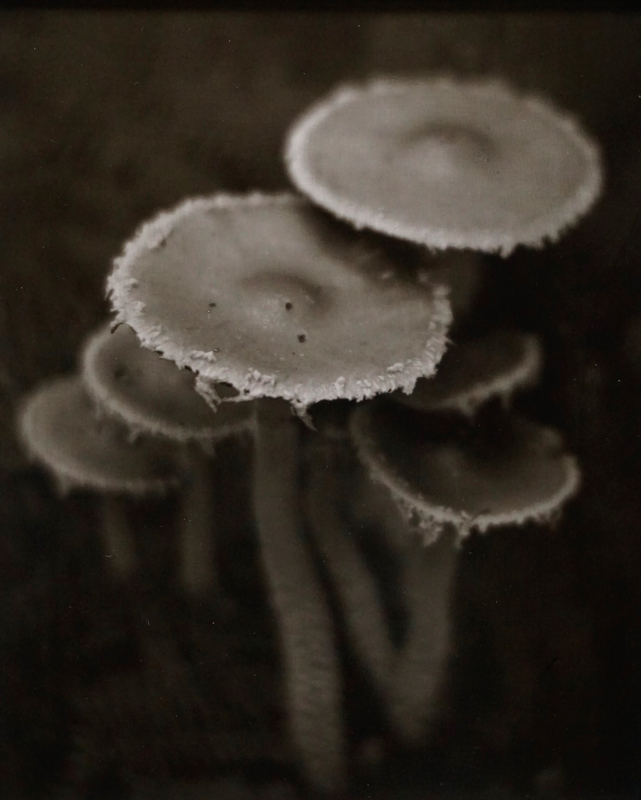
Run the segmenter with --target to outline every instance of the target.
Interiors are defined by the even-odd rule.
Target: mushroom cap
[[[418,377],[432,375],[446,347],[446,330],[451,320],[446,287],[426,281],[420,283],[390,257],[300,198],[290,194],[255,195],[223,195],[187,201],[142,226],[116,262],[107,286],[118,320],[131,325],[143,345],[198,373],[197,389],[203,391],[203,382],[232,384],[242,397],[224,399],[285,398],[301,413],[313,402],[332,399],[362,399],[399,388],[412,389]]]
[[[195,389],[195,375],[187,370],[180,370],[176,364],[141,346],[133,330],[128,325],[120,325],[111,333],[111,326],[107,325],[96,332],[87,340],[82,355],[82,376],[88,391],[98,406],[107,412],[120,418],[133,430],[162,436],[177,441],[199,440],[212,442],[247,429],[252,423],[252,406],[247,404],[224,404],[215,412]],[[224,394],[224,387],[218,387],[218,394]]]
[[[73,376],[56,379],[44,385],[29,396],[23,406],[19,420],[20,435],[30,456],[48,468],[65,488],[85,488],[134,494],[160,492],[180,482],[174,447],[162,440],[140,437],[131,442],[127,429],[108,418],[97,416],[95,407],[80,378]]]
[[[496,330],[477,340],[451,345],[440,364],[436,375],[429,379],[419,379],[412,393],[395,392],[393,398],[402,404],[420,411],[457,411],[468,415],[473,413],[479,405],[496,396],[507,397],[518,388],[534,384],[540,372],[542,359],[541,348],[537,336],[520,332]]]
[[[519,244],[541,246],[546,238],[552,240],[587,211],[600,193],[602,178],[599,149],[571,117],[539,98],[522,96],[497,80],[459,80],[443,77],[421,80],[377,80],[361,87],[342,87],[304,113],[289,132],[285,153],[289,174],[295,185],[316,203],[353,224],[436,248],[468,248],[507,255]]]
[[[503,413],[489,426],[473,429],[471,435],[461,441],[434,442],[421,435],[420,429],[403,415],[403,410],[392,404],[374,402],[356,409],[351,419],[351,430],[359,456],[373,479],[386,485],[401,508],[433,537],[435,528],[447,524],[453,524],[463,537],[474,528],[482,532],[492,527],[550,519],[579,488],[580,474],[575,458],[564,452],[560,433],[512,414]]]

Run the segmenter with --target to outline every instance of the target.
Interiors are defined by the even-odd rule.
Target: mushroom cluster
[[[316,541],[333,580],[356,656],[367,670],[385,706],[392,731],[405,746],[421,745],[434,714],[450,648],[450,598],[458,543],[472,531],[553,519],[578,488],[581,478],[575,459],[565,452],[560,434],[508,412],[512,394],[537,382],[542,362],[541,342],[532,334],[500,329],[476,340],[460,334],[483,274],[478,259],[483,252],[509,256],[517,245],[539,246],[556,238],[592,206],[603,185],[599,149],[572,119],[538,98],[522,97],[499,81],[379,80],[362,87],[341,87],[304,114],[291,129],[286,146],[286,163],[293,183],[319,206],[358,229],[368,229],[405,243],[407,261],[414,264],[419,279],[438,276],[449,285],[454,317],[449,346],[435,377],[419,378],[412,392],[396,391],[353,409],[341,453],[337,444],[317,446],[311,460],[308,506]],[[388,558],[398,563],[398,582],[407,620],[401,643],[394,641],[379,585],[368,568],[356,532],[360,529],[383,538]],[[464,274],[451,259],[476,252],[475,269]]]
[[[126,246],[109,279],[110,296],[117,313],[116,320],[132,327],[143,344],[196,374],[196,386],[218,414],[228,403],[254,406],[253,508],[266,577],[280,632],[290,726],[308,781],[318,789],[333,791],[346,779],[346,744],[342,713],[342,684],[334,621],[305,531],[300,448],[309,406],[325,401],[361,401],[399,389],[411,391],[419,377],[431,376],[444,352],[451,314],[444,286],[408,273],[402,260],[326,217],[301,197],[292,194],[252,196],[219,196],[190,201],[144,225]],[[219,390],[221,384],[230,387],[224,397]]]
[[[116,324],[93,335],[82,352],[83,389],[75,378],[60,406],[102,409],[96,425],[130,432],[118,443],[171,453],[162,471],[182,480],[186,523],[181,532],[182,580],[189,592],[215,590],[215,569],[210,549],[216,518],[207,471],[207,450],[218,439],[248,430],[253,437],[252,504],[270,601],[278,624],[289,728],[305,780],[315,791],[336,792],[346,785],[350,749],[342,711],[343,678],[333,609],[337,606],[354,652],[374,683],[394,734],[406,745],[423,742],[450,649],[450,597],[458,542],[471,531],[550,518],[579,487],[579,469],[555,432],[509,412],[511,394],[536,382],[541,366],[541,346],[535,335],[501,330],[477,340],[457,341],[454,332],[471,307],[482,278],[482,251],[508,255],[518,244],[539,246],[579,219],[597,198],[602,181],[598,149],[571,118],[538,99],[523,97],[500,83],[442,79],[380,82],[337,90],[295,121],[285,144],[285,162],[297,193],[228,195],[189,199],[140,226],[116,260],[107,284]],[[354,531],[368,529],[401,566],[398,579],[409,621],[401,644],[393,638],[378,576]],[[32,435],[39,428],[37,394],[23,415],[22,428],[31,451],[68,483],[76,473],[52,463]],[[128,468],[150,466],[145,450]]]
[[[250,408],[229,405],[216,416],[194,388],[194,376],[140,346],[133,332],[124,325],[113,331],[109,324],[94,332],[82,346],[80,374],[52,380],[33,392],[23,401],[18,424],[27,453],[50,471],[63,495],[74,489],[89,489],[98,494],[102,520],[101,533],[106,558],[111,559],[111,572],[120,579],[130,578],[137,565],[135,532],[130,530],[128,499],[172,491],[179,496],[178,527],[180,563],[179,584],[188,595],[199,598],[216,582],[215,554],[211,552],[216,526],[210,465],[215,441],[250,430],[253,420]]]

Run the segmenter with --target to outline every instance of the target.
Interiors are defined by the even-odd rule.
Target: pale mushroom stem
[[[443,533],[435,542],[426,546],[417,535],[407,531],[402,555],[403,559],[402,588],[408,614],[408,628],[403,647],[397,652],[389,678],[389,711],[392,727],[401,741],[408,746],[420,746],[435,712],[450,652],[451,634],[451,593],[457,558],[456,533],[451,531]]]
[[[268,586],[279,625],[284,665],[289,720],[293,740],[301,755],[306,778],[314,789],[325,792],[336,792],[343,787],[345,771],[344,734],[341,718],[342,692],[340,670],[332,619],[311,555],[303,538],[303,523],[299,482],[299,422],[293,417],[289,404],[281,400],[263,399],[258,402],[254,465],[253,500],[256,521]]]
[[[378,520],[385,523],[387,543],[402,561],[401,588],[408,615],[408,630],[402,648],[394,650],[375,581],[353,539],[344,518],[336,504],[339,490],[340,472],[335,463],[319,454],[313,459],[308,484],[308,511],[315,538],[340,598],[348,634],[360,660],[367,668],[386,707],[391,726],[400,741],[409,746],[420,744],[436,708],[436,701],[445,669],[450,646],[450,596],[456,561],[456,550],[453,532],[444,533],[435,543],[426,547],[416,534],[410,531],[398,513],[382,513]]]
[[[376,581],[351,533],[338,504],[341,493],[341,480],[340,457],[337,450],[341,445],[334,442],[323,443],[317,442],[310,456],[310,466],[307,487],[307,512],[314,538],[339,598],[342,611],[345,617],[346,629],[357,657],[369,674],[377,691],[386,699],[390,671],[393,659],[393,647]]]
[[[183,456],[187,475],[187,486],[183,488],[180,511],[179,526],[180,546],[180,583],[188,594],[194,597],[200,597],[217,582],[217,571],[215,565],[215,502],[213,495],[211,460],[201,446],[196,442],[185,445]]]
[[[108,494],[100,497],[101,523],[101,534],[106,558],[110,561],[112,571],[118,578],[127,579],[134,571],[136,564],[135,544],[130,529],[127,512],[126,498],[116,494]]]

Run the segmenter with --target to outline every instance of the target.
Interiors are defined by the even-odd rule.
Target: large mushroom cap
[[[588,210],[600,192],[602,180],[598,148],[569,115],[561,113],[539,98],[522,97],[498,81],[458,81],[442,78],[427,80],[378,80],[365,86],[340,88],[303,115],[294,126],[287,141],[286,160],[291,178],[298,188],[315,202],[352,224],[438,248],[457,247],[509,254],[517,244],[540,245],[545,238],[553,239]]]
[[[491,527],[550,518],[579,487],[580,475],[575,459],[564,451],[560,435],[555,431],[511,414],[502,414],[491,426],[474,430],[466,441],[432,442],[422,436],[420,429],[403,417],[402,410],[388,403],[372,403],[355,410],[351,428],[359,456],[374,479],[388,487],[398,504],[417,519],[418,524],[430,529],[435,525],[447,523],[455,525],[463,536],[473,528],[484,531]]]
[[[517,389],[533,384],[539,375],[542,359],[539,341],[534,335],[513,331],[494,331],[484,337],[458,345],[451,345],[441,362],[437,373],[432,379],[419,379],[412,394],[394,392],[394,400],[420,411],[433,411],[450,410],[470,414],[481,404],[494,397],[507,397]]]
[[[364,246],[359,236],[322,214],[301,198],[289,195],[221,196],[192,200],[144,225],[117,260],[108,284],[112,303],[120,321],[128,322],[144,345],[197,372],[201,381],[226,382],[236,388],[245,400],[260,397],[285,398],[301,411],[314,402],[329,399],[363,399],[399,388],[412,389],[417,378],[432,374],[444,351],[451,315],[444,287],[427,282],[419,283],[382,251]]]
[[[164,436],[176,441],[200,440],[213,441],[247,428],[251,422],[251,406],[246,404],[223,404],[215,414],[195,388],[195,375],[187,370],[180,370],[174,363],[141,346],[133,330],[128,325],[121,325],[114,331],[107,325],[96,332],[86,343],[82,357],[83,379],[88,390],[98,405],[109,413],[121,418],[131,429]],[[218,394],[224,394],[223,387],[218,387]]]
[[[162,491],[179,482],[177,466],[172,447],[155,439],[141,437],[133,441],[129,441],[126,429],[110,420],[96,417],[95,408],[79,377],[67,377],[57,379],[45,385],[30,396],[23,407],[19,422],[20,432],[26,448],[33,458],[49,468],[63,486],[136,494]]]

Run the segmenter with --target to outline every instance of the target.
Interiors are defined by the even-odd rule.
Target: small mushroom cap
[[[88,339],[82,354],[82,374],[87,389],[97,405],[108,413],[121,418],[131,430],[160,435],[176,441],[200,440],[211,442],[247,429],[252,423],[252,404],[222,404],[215,414],[195,388],[195,375],[187,370],[179,370],[176,364],[141,346],[133,330],[128,325],[120,325],[112,333],[109,325],[100,329]],[[218,386],[218,395],[225,395],[225,388]]]
[[[509,397],[515,390],[535,383],[540,372],[542,357],[540,343],[535,335],[512,331],[495,331],[479,339],[450,346],[440,364],[436,375],[429,379],[419,379],[412,394],[395,392],[393,398],[399,402],[420,411],[432,411],[449,410],[467,414],[473,413],[479,405],[494,397]]]
[[[428,80],[378,80],[362,87],[342,87],[304,113],[291,130],[285,152],[289,174],[296,186],[315,202],[350,223],[436,248],[469,248],[508,255],[518,244],[541,246],[545,239],[554,239],[589,209],[601,191],[602,177],[598,148],[569,115],[560,112],[539,98],[521,96],[499,81],[460,81],[444,77]]]
[[[422,436],[420,429],[403,418],[402,410],[390,403],[374,403],[356,409],[351,420],[351,429],[359,457],[368,469],[373,479],[387,486],[401,508],[422,527],[434,531],[434,525],[453,524],[462,537],[474,528],[482,532],[491,527],[551,518],[578,489],[580,474],[575,459],[564,451],[560,435],[554,430],[505,412],[489,426],[475,430],[463,441],[432,442]]]
[[[19,419],[20,434],[27,450],[32,458],[47,467],[65,488],[84,488],[138,494],[163,491],[180,482],[174,447],[157,439],[139,437],[134,441],[129,440],[126,428],[107,418],[97,416],[95,407],[79,377],[74,376],[57,379],[44,385],[27,398]]]
[[[292,194],[253,196],[219,196],[188,201],[144,225],[117,260],[107,286],[118,320],[131,325],[143,345],[198,373],[200,381],[229,383],[246,399],[261,397],[285,398],[301,413],[313,402],[331,399],[362,399],[403,387],[411,390],[418,377],[432,374],[446,347],[446,330],[452,318],[444,286],[418,281],[377,248],[367,248],[361,238]]]

